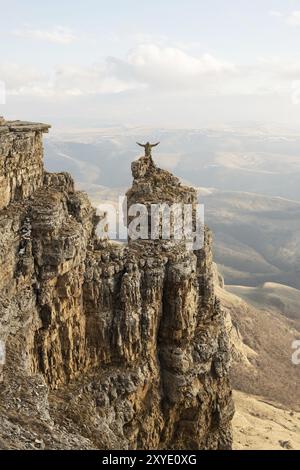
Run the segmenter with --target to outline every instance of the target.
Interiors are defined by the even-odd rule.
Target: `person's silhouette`
[[[146,144],[142,144],[138,142],[137,143],[137,144],[145,149],[145,155],[146,157],[150,157],[152,156],[151,154],[152,148],[158,145],[159,145],[160,142],[154,143],[156,144],[150,144],[148,141]]]

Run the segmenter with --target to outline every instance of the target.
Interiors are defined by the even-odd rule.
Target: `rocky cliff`
[[[50,126],[20,122],[6,122],[0,122],[0,421],[0,448],[27,448],[176,449],[230,449],[232,444],[231,425],[233,405],[228,373],[230,358],[224,315],[214,293],[211,242],[211,233],[205,228],[203,248],[194,251],[188,250],[184,243],[161,240],[131,240],[126,245],[100,240],[95,232],[99,218],[84,193],[76,191],[69,174],[48,174],[43,167],[42,135]],[[173,175],[156,167],[151,159],[142,157],[132,164],[133,184],[127,195],[130,203],[197,203],[194,189],[182,185]]]

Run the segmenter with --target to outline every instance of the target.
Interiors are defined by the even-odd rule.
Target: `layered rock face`
[[[43,166],[41,158],[42,148],[42,132],[47,131],[50,126],[42,124],[33,124],[17,121],[11,122],[7,122],[2,119],[2,124],[0,120],[0,153],[1,157],[0,162],[0,210],[12,202],[30,197],[43,183]]]
[[[0,447],[7,448],[198,449],[231,449],[231,423],[233,408],[228,372],[230,359],[224,316],[214,292],[210,231],[205,229],[203,248],[194,251],[188,250],[184,242],[172,240],[130,240],[127,245],[98,240],[96,229],[99,219],[85,194],[74,190],[73,180],[66,174],[50,174],[43,171],[42,152],[42,134],[49,126],[4,122],[0,128],[0,205],[0,345],[6,354],[2,354],[0,393]],[[132,165],[134,179],[132,187],[127,194],[129,204],[142,203],[148,206],[154,203],[196,203],[196,191],[180,184],[179,180],[169,173],[156,167],[150,158],[142,157]]]

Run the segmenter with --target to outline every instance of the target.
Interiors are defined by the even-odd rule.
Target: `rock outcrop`
[[[99,218],[84,193],[75,191],[73,181],[68,174],[48,174],[43,167],[42,132],[49,130],[47,125],[4,121],[0,126],[0,343],[3,352],[0,367],[0,448],[193,449],[230,449],[232,444],[231,425],[233,405],[228,373],[230,361],[227,331],[224,325],[224,315],[214,294],[211,233],[205,228],[203,248],[189,251],[181,240],[131,240],[126,245],[100,240],[96,233]],[[158,202],[196,204],[196,193],[169,173],[156,167],[151,159],[142,157],[132,165],[134,179],[132,187],[127,194],[129,203],[143,203],[147,206]]]

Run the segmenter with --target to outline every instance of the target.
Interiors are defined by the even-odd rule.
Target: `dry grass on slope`
[[[218,287],[217,294],[221,301],[223,308],[230,313],[232,320],[233,353],[234,357],[231,375],[234,388],[252,395],[258,395],[274,402],[280,403],[295,410],[300,410],[300,367],[293,364],[291,358],[293,352],[292,343],[295,339],[300,337],[300,331],[295,329],[286,318],[276,311],[258,309],[248,305],[238,297]]]
[[[290,410],[267,403],[258,397],[250,396],[241,392],[234,392],[234,399],[236,408],[236,412],[233,421],[234,449],[249,450],[300,450],[300,413],[296,413]]]

